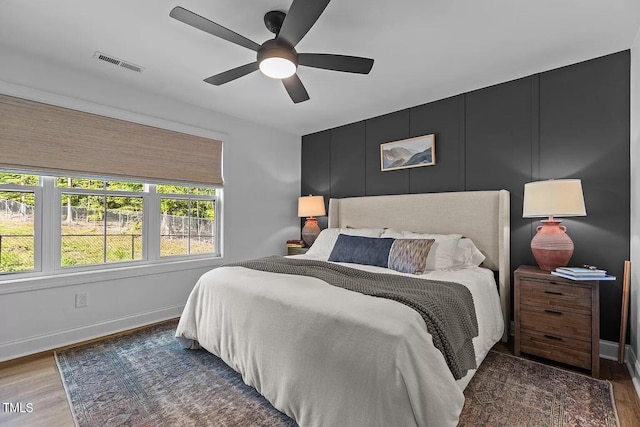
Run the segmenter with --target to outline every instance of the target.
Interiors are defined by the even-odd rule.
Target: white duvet
[[[277,408],[297,421],[300,426],[408,426],[456,426],[464,402],[463,391],[475,371],[470,371],[464,378],[455,381],[442,355],[433,345],[423,319],[416,311],[398,302],[364,295],[333,286],[315,278],[262,272],[240,267],[221,267],[208,272],[201,277],[189,297],[176,332],[183,345],[194,348],[199,345],[216,355],[241,374],[245,383],[255,388]],[[493,272],[482,268],[473,267],[452,271],[434,271],[419,277],[457,282],[467,286],[473,295],[480,335],[474,339],[477,365],[481,363],[489,350],[502,336],[504,326]],[[395,273],[384,268],[344,264],[352,267],[388,273]]]

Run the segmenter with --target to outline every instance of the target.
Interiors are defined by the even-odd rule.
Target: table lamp
[[[558,267],[563,267],[567,265],[574,251],[574,243],[566,233],[566,227],[561,225],[555,217],[586,216],[586,211],[581,183],[580,179],[560,179],[526,183],[524,187],[523,218],[548,217],[548,220],[541,220],[542,225],[537,227],[537,233],[531,241],[531,250],[541,270],[553,271]]]
[[[320,232],[317,220],[314,216],[322,216],[326,214],[323,196],[316,196],[310,195],[308,196],[303,196],[298,198],[298,217],[307,217],[301,233],[303,239],[308,248],[310,247],[316,239]]]

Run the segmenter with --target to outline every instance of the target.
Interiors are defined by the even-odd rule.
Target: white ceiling
[[[119,84],[126,85],[300,135],[345,124],[630,48],[640,25],[640,0],[332,0],[318,21],[296,48],[300,52],[332,53],[375,58],[375,63],[369,76],[300,67],[298,73],[312,99],[293,105],[281,83],[256,72],[219,87],[203,83],[204,78],[255,60],[255,52],[204,33],[169,17],[170,9],[179,5],[218,23],[260,44],[273,36],[263,25],[263,14],[270,10],[287,10],[292,0],[56,0],[0,0],[0,70],[3,49],[39,58],[46,64],[65,67]],[[138,74],[92,59],[96,50],[144,67],[143,73]]]

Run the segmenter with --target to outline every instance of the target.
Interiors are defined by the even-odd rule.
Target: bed
[[[259,271],[239,266],[226,266],[209,271],[202,276],[189,297],[175,334],[185,347],[207,349],[243,375],[243,380],[267,398],[276,408],[290,416],[301,426],[455,426],[464,403],[463,391],[475,372],[473,368],[456,380],[426,327],[423,318],[413,309],[395,301],[370,296],[333,286],[317,278]],[[430,271],[419,277],[463,284],[471,292],[477,317],[478,335],[473,340],[477,367],[496,342],[507,337],[510,308],[509,257],[509,193],[505,190],[361,197],[329,200],[329,228],[344,230],[376,229],[409,230],[416,233],[460,234],[472,241],[485,257],[481,266]],[[380,267],[342,264],[370,272],[410,276]],[[312,251],[298,258],[315,259]]]

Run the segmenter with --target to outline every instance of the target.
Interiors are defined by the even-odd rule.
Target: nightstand
[[[297,255],[304,254],[310,249],[307,247],[300,248],[298,247],[287,247],[287,255]]]
[[[574,366],[590,370],[593,377],[599,377],[599,280],[575,281],[558,277],[540,269],[536,266],[520,266],[514,273],[515,339],[514,352],[517,357],[521,352],[538,356]]]

